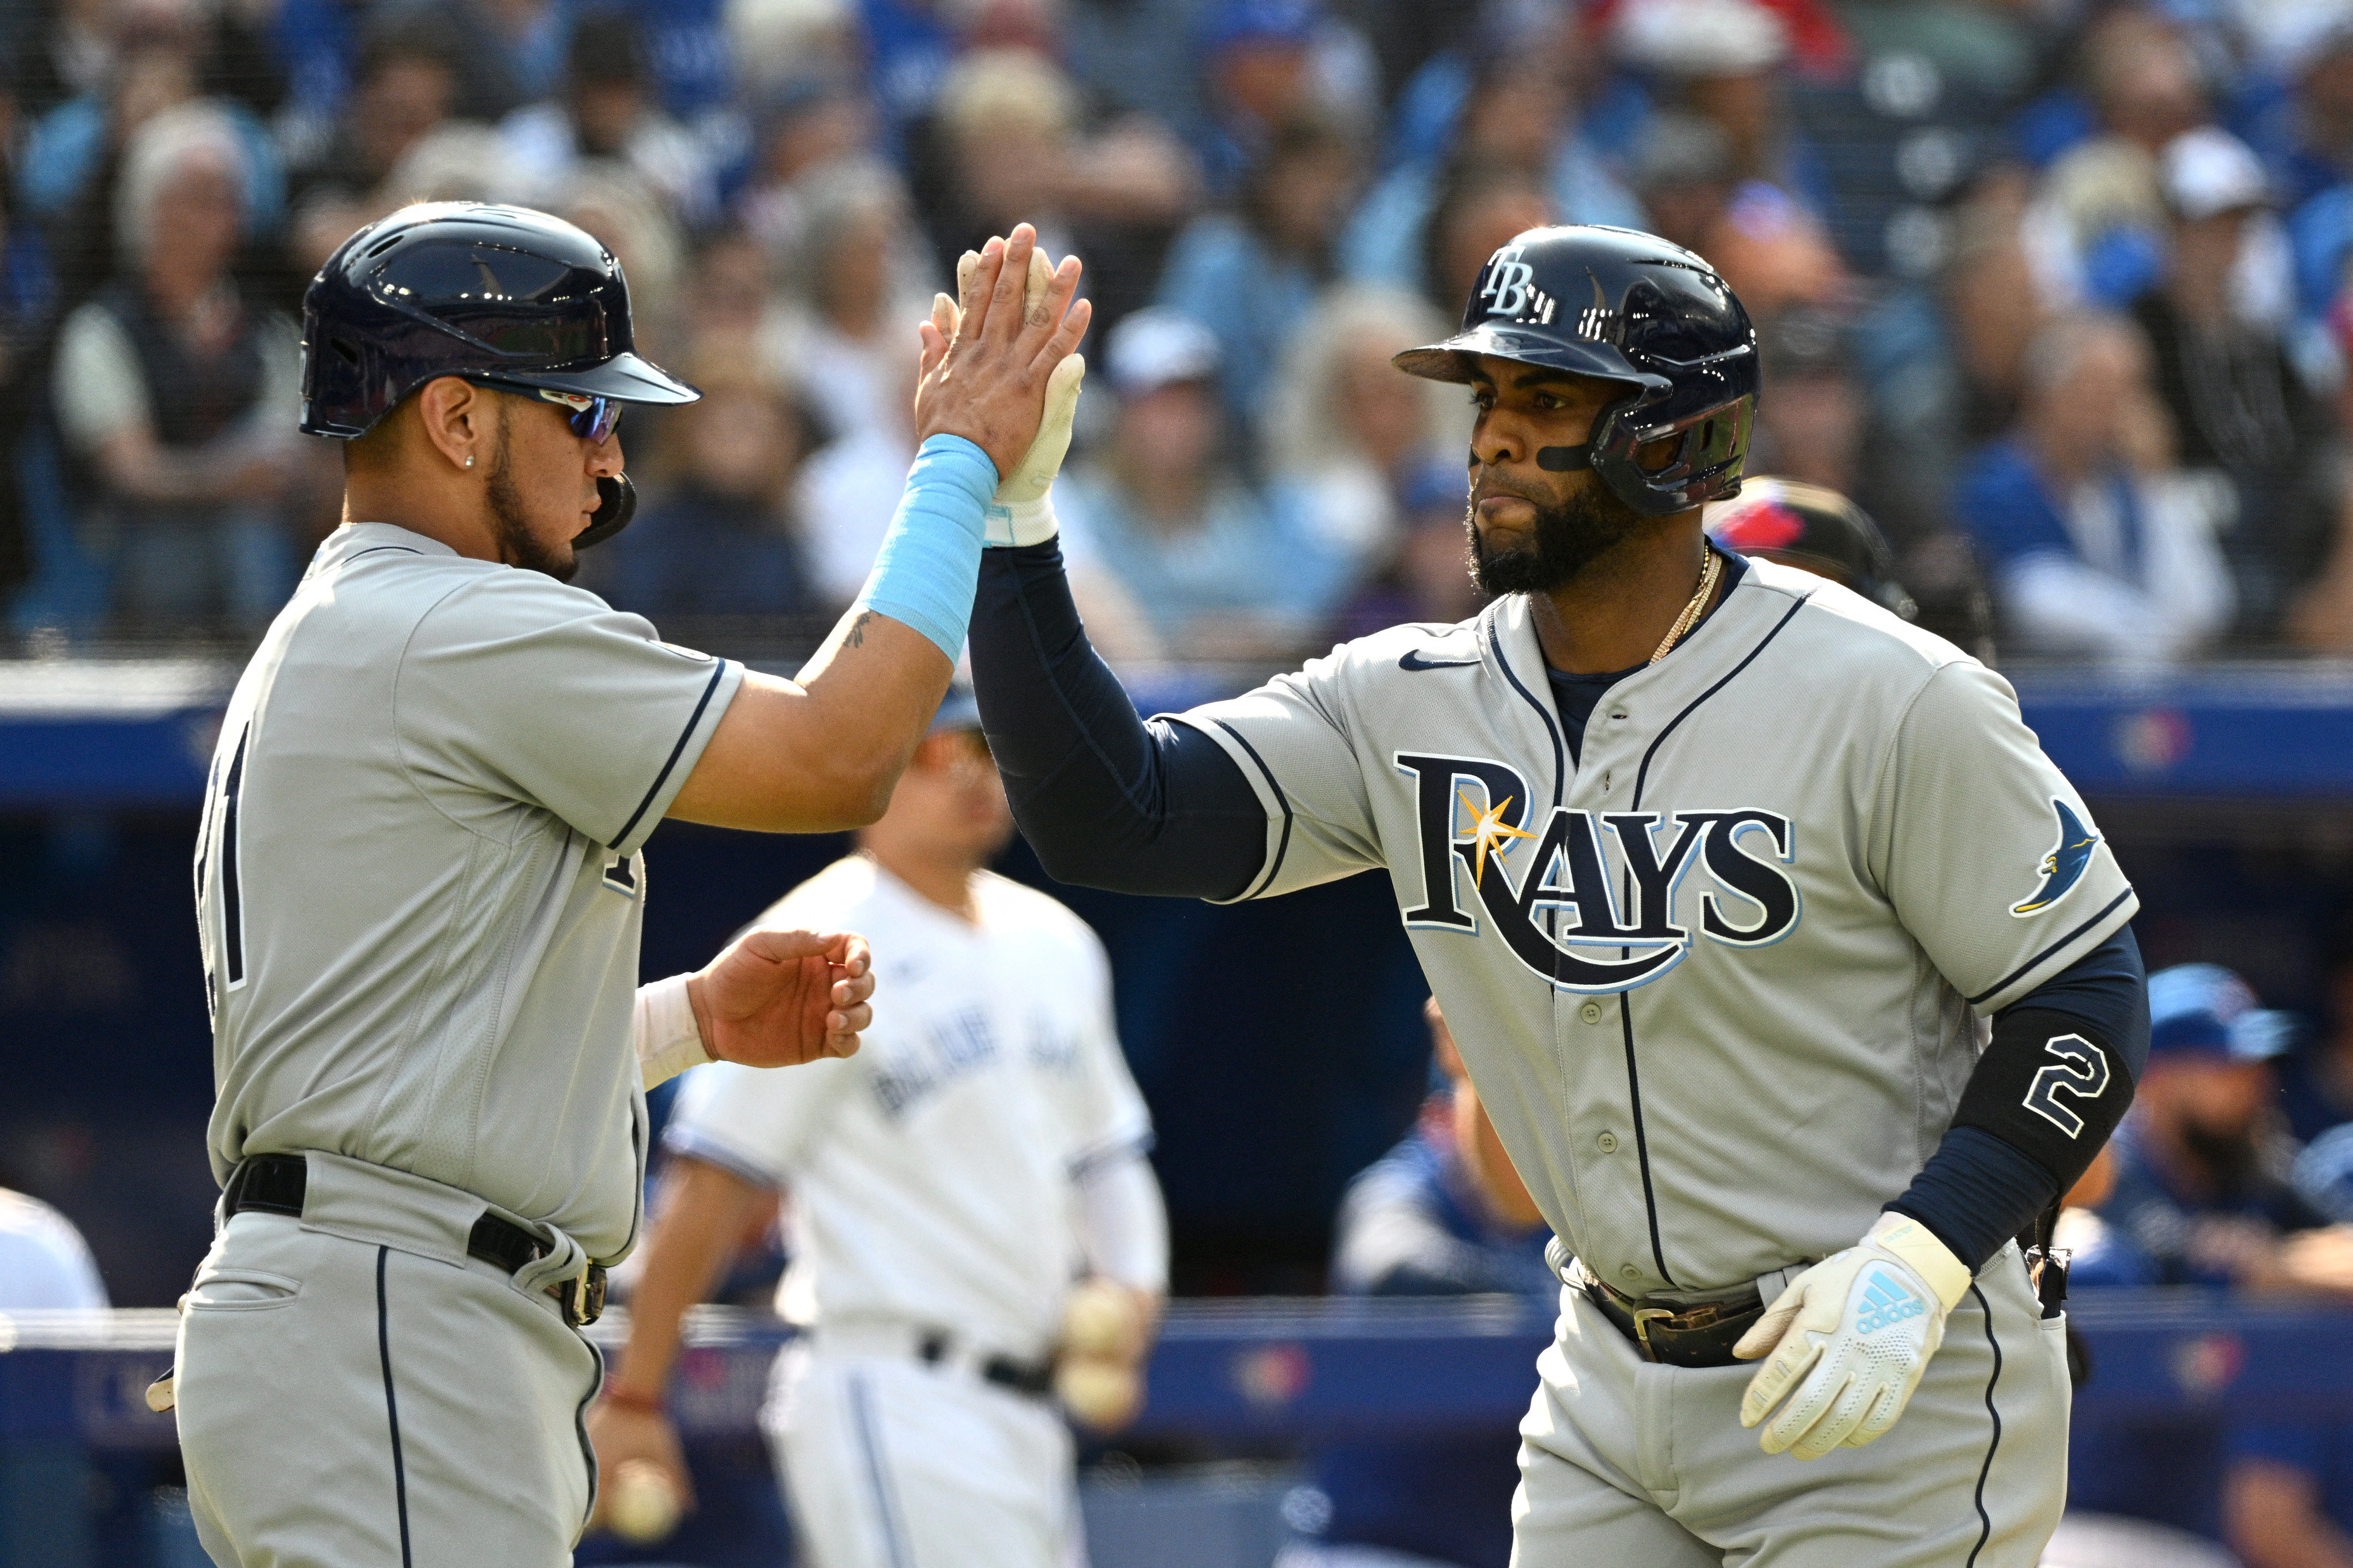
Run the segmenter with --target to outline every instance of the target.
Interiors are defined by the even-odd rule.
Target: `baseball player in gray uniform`
[[[1710,546],[1701,508],[1737,490],[1759,387],[1755,336],[1737,300],[1701,257],[1632,231],[1567,226],[1522,233],[1483,268],[1458,337],[1397,356],[1406,373],[1464,384],[1475,409],[1467,522],[1472,569],[1493,603],[1461,626],[1407,625],[1345,645],[1245,696],[1144,722],[1085,642],[1061,574],[1049,496],[1022,508],[984,563],[971,644],[982,712],[1019,822],[1055,876],[1107,888],[1227,900],[1267,897],[1378,867],[1511,1159],[1557,1237],[1564,1310],[1523,1430],[1514,1561],[1760,1568],[2032,1564],[2063,1510],[2068,1399],[2058,1267],[2029,1267],[2014,1237],[2034,1233],[2126,1106],[2147,1041],[2132,890],[2077,795],[2039,750],[2006,683],[1977,661],[1829,581]]]
[[[601,1370],[577,1329],[597,1312],[604,1267],[628,1252],[639,1226],[648,1085],[711,1056],[763,1067],[848,1054],[869,1018],[864,942],[843,932],[754,931],[699,974],[638,987],[647,836],[666,816],[783,832],[841,828],[878,816],[949,683],[995,489],[1038,433],[1049,378],[1084,328],[1073,265],[1028,310],[1029,231],[976,258],[955,338],[918,389],[919,458],[873,578],[797,683],[659,642],[648,624],[567,584],[578,550],[625,524],[631,501],[615,423],[628,402],[682,403],[697,395],[633,352],[625,280],[608,251],[573,226],[528,210],[459,204],[406,208],[353,236],[330,258],[306,297],[304,430],[346,440],[346,523],[328,539],[242,677],[227,709],[207,791],[195,876],[214,1027],[217,1100],[209,1133],[223,1225],[185,1301],[173,1391],[199,1537],[223,1565],[562,1564],[591,1505],[595,1467],[579,1423]]]

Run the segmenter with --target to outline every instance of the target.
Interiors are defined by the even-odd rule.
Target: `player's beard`
[[[486,481],[486,500],[491,512],[496,541],[503,562],[543,573],[561,583],[570,583],[579,568],[577,553],[565,545],[561,555],[542,543],[528,526],[520,492],[512,479],[509,456],[512,445],[507,409],[502,401],[499,406],[500,442]]]
[[[1512,593],[1548,593],[1571,582],[1596,560],[1616,548],[1649,520],[1599,486],[1577,489],[1561,502],[1550,504],[1514,490],[1490,491],[1518,496],[1534,506],[1533,545],[1491,550],[1476,523],[1478,498],[1475,494],[1466,513],[1472,580],[1482,593],[1492,597]]]

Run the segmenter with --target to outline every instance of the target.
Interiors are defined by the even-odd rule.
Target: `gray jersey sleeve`
[[[1365,775],[1376,761],[1360,756],[1345,686],[1347,646],[1239,697],[1170,716],[1209,735],[1232,757],[1258,795],[1269,816],[1266,858],[1259,878],[1236,901],[1280,894],[1327,882],[1383,864]]]
[[[591,840],[625,856],[641,847],[692,770],[742,679],[740,665],[659,643],[649,622],[533,572],[520,570],[478,581],[444,597],[421,619],[403,655],[394,698],[394,721],[406,772],[437,806],[474,831],[502,837],[501,803],[513,801],[549,811]]]
[[[2076,961],[2122,928],[2137,908],[2133,889],[2079,795],[2041,750],[2007,682],[1979,664],[1964,660],[1944,665],[1914,700],[1900,724],[1879,784],[1871,844],[1873,870],[1904,923],[1942,973],[1980,1014],[1998,1011]]]

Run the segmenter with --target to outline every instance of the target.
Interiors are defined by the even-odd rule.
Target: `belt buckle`
[[[1661,1319],[1672,1319],[1679,1314],[1673,1310],[1655,1308],[1633,1308],[1631,1311],[1635,1338],[1639,1347],[1646,1358],[1655,1363],[1661,1359],[1649,1340],[1651,1323]]]
[[[607,1270],[600,1265],[590,1263],[582,1276],[559,1282],[551,1288],[558,1301],[565,1326],[576,1329],[592,1324],[601,1317],[607,1296]]]

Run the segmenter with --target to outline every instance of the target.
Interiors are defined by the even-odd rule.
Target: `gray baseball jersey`
[[[1460,626],[1405,626],[1358,640],[1249,694],[1176,716],[1217,739],[1251,780],[1269,815],[1266,863],[1246,898],[1275,895],[1377,866],[1388,868],[1412,942],[1502,1138],[1547,1221],[1590,1268],[1628,1293],[1718,1289],[1853,1244],[1940,1142],[1987,1035],[1983,1020],[2110,937],[2136,910],[2135,896],[2073,789],[2038,748],[2005,681],[1956,648],[1816,576],[1754,561],[1715,613],[1666,658],[1614,684],[1591,714],[1572,764],[1525,597],[1507,596]]]
[[[741,681],[741,667],[658,642],[649,623],[534,572],[462,557],[439,542],[391,525],[364,522],[331,535],[242,676],[227,712],[208,785],[195,868],[199,924],[213,1014],[217,1099],[208,1138],[216,1178],[249,1153],[319,1150],[429,1177],[570,1233],[595,1258],[626,1252],[638,1226],[647,1119],[630,1037],[646,876],[639,849],[693,767]]]

